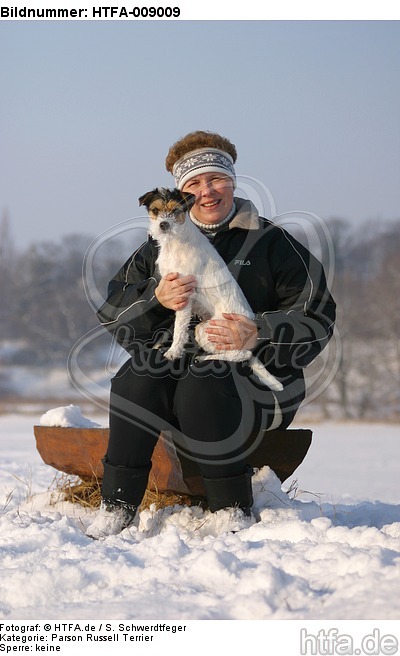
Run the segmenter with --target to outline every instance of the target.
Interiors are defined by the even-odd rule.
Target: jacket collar
[[[255,205],[249,200],[236,197],[234,198],[237,211],[229,224],[229,229],[234,228],[239,228],[247,230],[256,230],[260,228],[259,215]]]

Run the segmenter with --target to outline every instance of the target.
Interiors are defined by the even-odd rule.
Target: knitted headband
[[[175,178],[176,188],[182,190],[187,181],[199,174],[211,172],[217,172],[222,173],[231,178],[235,184],[236,178],[233,159],[227,152],[214,148],[207,147],[192,151],[186,154],[175,163],[173,167],[173,174]]]

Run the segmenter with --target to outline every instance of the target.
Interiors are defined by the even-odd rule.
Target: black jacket
[[[332,335],[335,318],[335,304],[328,290],[322,265],[301,244],[282,228],[260,217],[251,202],[236,198],[235,202],[238,210],[228,227],[215,235],[211,241],[242,289],[255,314],[259,330],[257,354],[268,366],[270,371],[282,379],[302,376],[302,371],[325,347]],[[171,337],[175,312],[161,306],[153,293],[161,277],[156,269],[157,243],[150,237],[135,252],[109,283],[107,300],[98,311],[97,315],[102,324],[127,351],[154,346],[159,340]]]

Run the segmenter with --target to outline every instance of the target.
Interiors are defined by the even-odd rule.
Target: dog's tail
[[[243,351],[235,350],[233,351],[228,351],[224,353],[216,353],[199,356],[197,359],[198,361],[213,360],[221,360],[241,362],[248,361],[251,370],[254,376],[264,385],[273,391],[283,391],[283,386],[277,378],[271,374],[261,362],[259,359],[252,355],[250,351]]]
[[[283,385],[278,381],[276,377],[272,375],[260,361],[255,357],[250,357],[249,364],[251,369],[256,378],[258,378],[260,382],[268,387],[273,391],[283,391]]]

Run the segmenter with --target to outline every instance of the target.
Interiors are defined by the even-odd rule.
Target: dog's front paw
[[[164,357],[167,359],[171,361],[179,358],[182,354],[179,349],[172,347],[171,347],[164,353]]]

